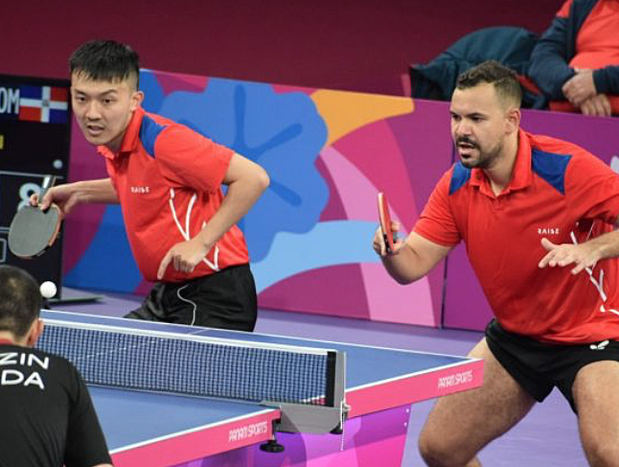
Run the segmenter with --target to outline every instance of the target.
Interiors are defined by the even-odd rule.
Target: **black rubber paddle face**
[[[32,206],[23,206],[16,214],[11,223],[8,238],[8,245],[11,252],[16,256],[22,258],[32,258],[38,256],[51,246],[57,237],[60,225],[60,213],[57,207],[51,206],[48,210],[44,212],[40,208]]]

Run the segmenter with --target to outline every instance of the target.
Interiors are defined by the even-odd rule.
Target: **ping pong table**
[[[275,437],[283,444],[290,459],[291,451],[300,450],[304,456],[308,455],[307,438],[320,438],[320,456],[342,456],[355,445],[347,434],[356,420],[362,422],[354,428],[357,437],[361,426],[384,420],[395,410],[400,414],[397,424],[402,425],[401,415],[411,403],[481,386],[483,376],[483,362],[479,359],[305,339],[131,320],[58,311],[43,310],[42,319],[143,330],[150,330],[246,341],[322,348],[326,347],[346,351],[346,402],[350,407],[342,436],[273,433],[274,422],[282,416],[280,409],[251,403],[127,390],[90,385],[91,394],[110,449],[115,466],[184,466],[237,465],[283,465],[277,462],[279,454],[263,453],[255,447]],[[383,428],[373,430],[379,438],[388,436]],[[398,453],[383,452],[380,457],[384,460]]]

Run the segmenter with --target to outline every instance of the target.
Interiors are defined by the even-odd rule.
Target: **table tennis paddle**
[[[386,248],[387,253],[391,254],[395,251],[394,244],[395,237],[392,228],[392,224],[386,196],[383,192],[379,192],[377,197],[378,205],[379,222]]]
[[[16,256],[25,259],[31,259],[44,253],[48,248],[52,246],[59,233],[62,219],[61,211],[57,205],[52,204],[45,212],[38,207],[27,205],[18,210],[13,219],[9,228],[8,245],[11,252]],[[39,198],[40,203],[48,189],[52,187],[55,182],[55,177],[50,175],[44,178]]]

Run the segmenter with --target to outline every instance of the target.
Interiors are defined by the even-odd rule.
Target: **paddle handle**
[[[40,204],[42,202],[43,198],[49,189],[53,187],[56,181],[57,177],[53,175],[45,175],[42,182],[41,186],[41,190],[40,190],[38,199]],[[43,212],[47,212],[47,211],[51,205],[50,206]]]
[[[51,175],[45,175],[42,182],[41,189],[39,195],[39,202],[41,201],[49,189],[53,187],[56,181],[57,176]]]

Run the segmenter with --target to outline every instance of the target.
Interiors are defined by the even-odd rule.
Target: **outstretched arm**
[[[40,200],[40,208],[47,209],[53,202],[58,205],[64,215],[68,214],[78,203],[105,203],[116,204],[119,202],[117,194],[110,179],[105,179],[82,181],[55,186],[48,190],[42,200]],[[39,203],[38,195],[33,195],[30,200],[31,204],[37,206]]]
[[[579,244],[555,244],[546,238],[542,238],[541,242],[543,246],[548,252],[537,265],[541,268],[558,266],[563,267],[572,265],[571,274],[577,274],[587,268],[594,268],[598,261],[619,256],[619,230],[615,230],[604,234]],[[614,225],[619,228],[619,222]]]

